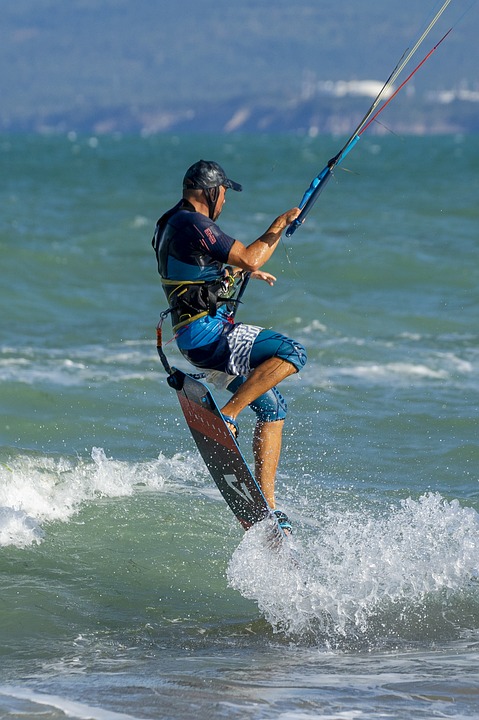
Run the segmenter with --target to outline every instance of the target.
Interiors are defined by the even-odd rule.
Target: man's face
[[[219,186],[219,193],[214,212],[213,220],[217,219],[221,213],[225,202],[226,188],[223,186]]]

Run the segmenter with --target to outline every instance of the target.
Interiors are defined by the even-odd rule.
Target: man
[[[300,344],[278,333],[258,327],[234,322],[234,302],[231,298],[235,283],[247,273],[272,285],[277,278],[260,269],[274,253],[284,229],[299,215],[299,208],[292,209],[276,218],[264,234],[247,246],[224,233],[215,222],[222,211],[227,190],[242,191],[242,186],[228,178],[217,162],[200,160],[188,169],[183,180],[183,199],[158,220],[152,244],[156,253],[159,271],[172,315],[173,328],[179,350],[194,366],[221,374],[226,381],[222,385],[234,394],[221,410],[233,436],[238,434],[237,416],[248,405],[256,412],[257,420],[253,441],[256,479],[271,508],[275,508],[275,477],[280,455],[283,427],[287,409],[286,403],[276,387],[279,382],[302,368],[306,361],[306,352]],[[291,525],[283,512],[275,511],[281,526],[291,532]]]

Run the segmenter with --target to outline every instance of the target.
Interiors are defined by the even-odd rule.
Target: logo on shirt
[[[211,230],[210,228],[205,228],[204,231],[205,234],[208,239],[213,246],[216,242],[216,238],[214,234]]]

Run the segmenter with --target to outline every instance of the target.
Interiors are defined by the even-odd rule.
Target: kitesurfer
[[[223,208],[227,190],[242,191],[242,186],[228,178],[221,166],[215,162],[200,160],[190,167],[184,176],[182,199],[158,220],[152,242],[157,257],[158,267],[171,312],[176,343],[183,356],[196,367],[209,371],[206,378],[217,385],[218,377],[233,395],[222,409],[223,416],[233,435],[238,433],[237,415],[248,405],[255,411],[257,418],[253,441],[256,479],[271,508],[275,509],[275,477],[280,455],[283,427],[287,409],[286,403],[276,386],[288,376],[302,369],[306,361],[306,352],[301,344],[279,333],[256,326],[234,322],[234,285],[247,273],[272,285],[277,278],[261,269],[276,249],[283,232],[299,214],[299,208],[294,208],[278,216],[261,236],[247,246],[222,231],[216,222]],[[279,522],[286,531],[291,530],[290,522],[284,513],[276,510]]]

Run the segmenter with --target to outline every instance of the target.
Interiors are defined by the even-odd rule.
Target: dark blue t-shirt
[[[223,266],[227,261],[230,250],[235,240],[223,232],[216,223],[201,213],[184,208],[179,205],[177,210],[167,220],[166,225],[159,239],[158,255],[159,271],[162,277],[169,280],[188,281],[200,280],[205,281],[213,281],[223,276]]]

